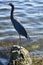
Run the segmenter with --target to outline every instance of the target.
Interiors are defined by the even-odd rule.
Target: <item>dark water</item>
[[[14,18],[18,19],[22,25],[23,25],[26,30],[28,34],[32,39],[36,39],[43,38],[43,0],[12,0],[13,5],[14,4],[15,5]],[[10,15],[11,7],[9,5],[5,5],[6,3],[10,3],[11,1],[11,0],[3,0],[5,1],[1,0],[0,1],[0,40],[14,39],[18,38],[19,37],[16,30],[14,29],[10,19]]]

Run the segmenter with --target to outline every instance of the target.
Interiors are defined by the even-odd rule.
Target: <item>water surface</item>
[[[23,25],[26,30],[28,34],[32,39],[36,39],[43,38],[43,0],[39,1],[40,0],[12,0],[12,1],[12,2],[15,6],[14,17],[15,18]],[[10,3],[11,1],[11,0],[4,0],[5,1],[1,0],[0,1],[0,40],[4,40],[13,39],[18,39],[19,37],[17,32],[14,28],[11,22],[10,17],[11,7],[9,5],[5,5],[5,3]],[[24,38],[23,36],[22,38]]]

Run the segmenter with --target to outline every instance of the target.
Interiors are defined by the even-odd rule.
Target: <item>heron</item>
[[[26,36],[24,37],[30,40],[30,38],[27,33],[24,27],[15,19],[14,19],[13,15],[14,7],[15,6],[11,3],[8,4],[11,6],[11,13],[10,18],[13,25],[17,32],[18,32],[20,41],[21,41],[21,36],[20,38],[21,34],[23,36]]]

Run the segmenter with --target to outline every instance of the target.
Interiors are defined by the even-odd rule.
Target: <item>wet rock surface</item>
[[[30,55],[28,51],[23,47],[21,47],[17,45],[13,45],[12,50],[12,55],[13,53],[12,57],[13,55],[13,60],[15,60],[18,62],[18,65],[31,65],[32,63],[32,58],[31,60]],[[15,54],[16,52],[16,56]],[[18,53],[18,54],[17,55],[17,53]],[[16,58],[15,59],[15,57],[16,57]],[[15,61],[13,61],[13,62],[14,62]]]

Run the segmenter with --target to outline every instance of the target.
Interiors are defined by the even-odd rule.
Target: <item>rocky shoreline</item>
[[[22,42],[23,48],[24,46],[30,53],[30,55],[33,63],[31,64],[34,65],[43,65],[43,39],[39,39],[39,40],[32,42],[29,41],[28,43],[27,40],[22,40]],[[12,46],[15,45],[19,45],[19,40],[8,40],[6,41],[0,41],[0,52],[2,49],[2,52],[5,51],[3,54],[7,53],[6,54],[9,55],[8,53],[9,53]],[[27,44],[25,45],[23,45],[23,44]],[[6,53],[6,51],[7,51],[7,52]]]

